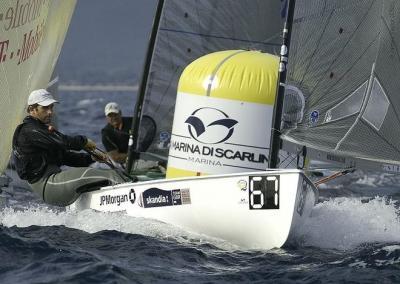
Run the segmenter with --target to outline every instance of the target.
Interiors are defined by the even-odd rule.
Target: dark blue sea
[[[71,212],[61,208],[47,206],[38,200],[15,175],[8,169],[7,174],[14,180],[1,193],[3,204],[0,210],[0,283],[239,283],[400,283],[400,236],[399,203],[400,195],[399,178],[384,174],[356,172],[322,187],[319,203],[315,206],[298,242],[288,247],[266,251],[249,251],[218,239],[185,231],[170,225],[146,219],[128,217],[118,214],[110,214],[91,211]],[[134,105],[134,92],[94,92],[60,91],[61,104],[57,106],[59,129],[65,133],[74,134],[85,134],[100,144],[100,129],[105,123],[103,108],[108,101],[116,101],[122,106],[124,115],[132,115]]]

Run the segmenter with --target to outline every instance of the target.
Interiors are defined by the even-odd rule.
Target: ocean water
[[[71,212],[64,209],[45,205],[26,189],[26,184],[18,179],[12,170],[6,172],[13,180],[1,195],[3,203],[0,210],[0,283],[202,283],[387,283],[400,283],[400,236],[399,203],[400,195],[399,178],[385,174],[356,172],[321,187],[320,199],[302,230],[301,238],[296,243],[284,248],[265,251],[246,250],[221,240],[183,230],[173,226],[148,219],[127,217],[120,214],[102,213],[91,211]],[[57,106],[59,130],[71,134],[85,134],[100,144],[100,129],[105,123],[103,108],[108,101],[116,101],[122,106],[123,114],[132,115],[135,93],[123,92],[63,92],[59,93],[61,104]]]

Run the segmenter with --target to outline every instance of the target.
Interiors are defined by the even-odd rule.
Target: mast
[[[138,98],[136,102],[133,119],[132,126],[130,133],[129,141],[128,156],[126,171],[129,174],[131,170],[133,163],[138,157],[138,141],[139,129],[142,112],[142,108],[144,100],[147,83],[148,75],[152,58],[159,25],[163,7],[164,3],[164,0],[159,0],[158,3],[156,12],[149,41],[144,64],[140,86],[138,92]]]
[[[286,20],[284,26],[282,37],[282,43],[280,55],[280,59],[278,79],[278,89],[277,94],[275,100],[275,105],[274,109],[271,136],[269,159],[269,168],[277,168],[279,161],[279,152],[281,144],[281,140],[280,138],[281,132],[280,132],[284,98],[285,88],[284,84],[285,84],[287,72],[287,64],[289,52],[291,33],[294,14],[295,6],[295,0],[288,0],[287,13]]]

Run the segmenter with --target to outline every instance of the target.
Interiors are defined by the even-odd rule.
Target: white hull
[[[301,171],[293,170],[270,170],[262,172],[196,177],[179,179],[161,180],[122,184],[83,194],[75,203],[71,205],[71,209],[82,210],[89,208],[105,212],[125,211],[128,216],[152,218],[181,227],[194,232],[223,239],[244,248],[259,249],[269,249],[282,246],[288,241],[296,237],[297,230],[309,215],[317,197],[317,191],[313,184],[305,177]]]

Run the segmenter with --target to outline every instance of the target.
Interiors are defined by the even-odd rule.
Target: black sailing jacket
[[[22,123],[15,129],[13,140],[13,152],[16,169],[18,174],[21,178],[26,180],[30,183],[34,183],[40,180],[45,174],[48,176],[54,173],[61,171],[60,167],[63,165],[75,167],[82,167],[87,166],[94,162],[89,154],[73,152],[82,150],[87,142],[87,138],[81,135],[73,136],[68,136],[56,131],[50,131],[47,125],[43,123],[39,120],[28,115]],[[50,171],[46,171],[49,167]]]

